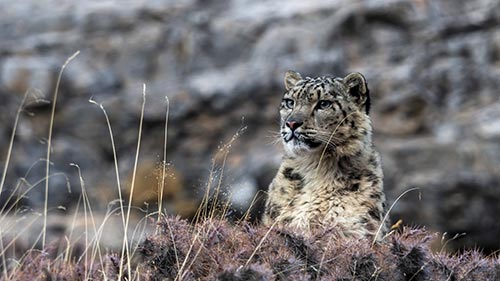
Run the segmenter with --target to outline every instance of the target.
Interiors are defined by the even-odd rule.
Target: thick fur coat
[[[280,110],[281,120],[280,132],[285,149],[285,154],[277,174],[270,185],[263,222],[268,225],[287,225],[301,230],[308,231],[315,227],[336,227],[347,237],[373,237],[379,232],[379,239],[387,230],[385,215],[385,196],[383,192],[383,176],[379,154],[375,149],[371,141],[372,128],[369,116],[370,98],[365,78],[360,73],[352,73],[344,78],[321,77],[313,78],[302,78],[299,73],[288,71],[285,76],[285,92]]]

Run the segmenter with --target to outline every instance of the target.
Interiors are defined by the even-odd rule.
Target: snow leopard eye
[[[282,100],[284,101],[283,102],[286,108],[291,109],[293,109],[294,105],[294,100],[286,98]]]
[[[332,102],[327,100],[323,100],[319,101],[317,105],[317,109],[325,110],[326,109],[330,108],[332,106]]]

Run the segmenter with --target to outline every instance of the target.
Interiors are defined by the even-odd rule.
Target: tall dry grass
[[[142,91],[142,102],[138,130],[137,144],[135,153],[130,192],[127,201],[122,194],[122,179],[120,172],[113,128],[108,113],[103,105],[91,99],[88,101],[97,106],[102,111],[108,131],[113,157],[117,193],[118,197],[110,206],[117,202],[118,207],[109,209],[100,222],[96,219],[79,164],[69,163],[77,171],[81,192],[72,219],[68,234],[64,236],[64,247],[56,250],[56,256],[52,257],[51,263],[61,266],[67,265],[71,267],[78,265],[82,267],[81,279],[86,280],[93,279],[95,270],[99,270],[102,279],[106,280],[110,279],[106,268],[106,263],[110,255],[101,247],[101,241],[105,227],[111,217],[117,214],[121,217],[123,236],[119,237],[122,247],[115,263],[119,264],[117,275],[111,279],[129,279],[138,274],[132,267],[132,260],[137,251],[137,244],[130,244],[136,236],[143,237],[149,218],[156,216],[156,221],[158,225],[165,214],[162,208],[166,174],[167,159],[168,120],[170,103],[166,96],[163,156],[161,165],[161,178],[158,188],[158,209],[154,212],[145,215],[140,224],[136,225],[131,238],[129,234],[131,213],[137,169],[140,153],[146,96],[146,86],[144,83]],[[69,186],[69,181],[66,175],[59,173],[51,173],[51,162],[52,140],[55,116],[61,81],[65,68],[81,53],[77,51],[65,61],[60,69],[53,94],[47,141],[46,158],[38,161],[31,166],[35,167],[39,162],[45,163],[45,177],[34,183],[30,183],[23,177],[11,192],[4,205],[0,209],[0,251],[2,279],[7,280],[15,278],[32,257],[33,253],[45,254],[54,250],[53,241],[48,241],[49,195],[50,178],[56,176],[66,177]],[[220,210],[220,191],[226,159],[232,145],[244,130],[242,127],[231,140],[220,148],[213,160],[209,180],[206,187],[206,191],[194,219],[196,223],[208,218],[213,220],[218,213],[225,213],[229,207],[229,201],[223,204],[223,210]],[[44,195],[44,206],[40,213],[32,212],[35,216],[28,222],[23,221],[23,226],[19,228],[19,224],[10,222],[7,217],[18,214],[17,206],[21,198],[25,198],[32,189],[43,183],[45,184]],[[27,99],[33,92],[27,92],[23,97],[16,113],[0,184],[0,193],[3,193],[19,122]],[[40,233],[30,246],[22,248],[16,247],[21,237],[31,230],[40,217],[43,221]],[[75,233],[76,223],[82,216],[84,221],[84,233]],[[84,246],[79,256],[76,256],[75,243],[82,237]],[[190,261],[184,260],[179,266],[181,270],[190,266]],[[15,227],[20,229],[13,238],[6,235],[13,232]],[[193,244],[201,234],[201,233],[193,234]],[[224,159],[218,168],[217,159]],[[155,226],[155,233],[159,232],[159,226]],[[29,186],[25,190],[21,190],[23,185]],[[40,243],[41,249],[35,247]],[[181,273],[178,278],[184,277]]]
[[[61,176],[60,172],[51,174],[51,164],[52,138],[56,108],[62,76],[67,65],[78,56],[79,50],[65,61],[59,72],[53,96],[48,133],[46,158],[36,162],[45,162],[45,171],[46,177],[32,184],[23,177],[10,193],[3,206],[0,206],[0,253],[2,277],[5,280],[11,280],[16,274],[17,270],[25,261],[28,253],[37,251],[35,245],[41,241],[41,253],[45,252],[47,248],[51,247],[47,241],[49,209],[49,195],[50,177]],[[129,200],[125,201],[122,195],[122,180],[119,173],[118,160],[112,128],[109,117],[103,105],[92,100],[88,101],[97,105],[103,113],[107,125],[114,158],[115,173],[119,207],[108,210],[99,226],[95,218],[80,168],[76,163],[68,163],[77,170],[81,191],[81,195],[77,203],[69,233],[65,238],[66,244],[64,251],[54,258],[54,262],[70,264],[74,263],[73,249],[74,233],[75,223],[79,216],[83,216],[85,229],[83,233],[84,247],[83,253],[76,259],[76,263],[82,262],[85,269],[83,276],[84,281],[89,279],[96,265],[100,265],[103,279],[108,280],[104,267],[105,255],[100,246],[104,228],[110,217],[118,212],[122,219],[123,237],[116,237],[122,240],[122,246],[118,278],[120,279],[124,276],[132,276],[131,264],[130,260],[136,250],[137,244],[133,250],[130,244],[131,239],[128,235],[132,205],[131,201],[134,191],[134,186],[141,141],[142,127],[144,115],[144,104],[146,97],[146,85],[143,86],[143,101],[139,123],[137,147],[135,156],[132,185]],[[25,197],[30,191],[41,183],[45,183],[44,206],[40,213],[34,213],[36,216],[19,229],[14,237],[7,237],[7,233],[12,233],[15,227],[19,227],[19,225],[8,220],[8,216],[13,216],[20,212],[16,208],[21,198]],[[20,118],[27,99],[32,92],[26,92],[17,110],[8,148],[0,184],[0,194],[3,192]],[[39,220],[38,216],[43,218],[43,224],[40,233],[32,245],[23,249],[15,249],[20,237],[30,230],[34,223]],[[143,222],[134,228],[133,235],[144,236],[145,227]],[[161,191],[158,198],[160,204],[156,214],[162,214],[161,205],[163,195]],[[165,127],[165,137],[167,137],[168,103],[167,98],[167,109]],[[166,166],[166,139],[165,140],[164,155],[162,167]],[[29,187],[25,190],[20,190],[23,184]],[[163,168],[162,178],[165,179],[165,168]],[[83,207],[83,214],[78,213]],[[146,217],[140,221],[146,221]],[[32,164],[33,168],[37,163]]]

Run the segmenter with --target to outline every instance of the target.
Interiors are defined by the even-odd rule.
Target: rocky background
[[[278,106],[283,91],[282,76],[289,68],[310,76],[330,74],[341,77],[354,70],[366,75],[373,98],[374,139],[383,156],[386,192],[390,203],[411,187],[420,188],[405,195],[393,208],[390,219],[447,233],[446,240],[462,233],[468,233],[446,244],[450,249],[479,248],[490,252],[500,248],[500,94],[500,2],[496,0],[466,0],[268,1],[233,0],[217,1],[100,1],[0,1],[0,167],[4,167],[16,112],[25,93],[29,93],[18,127],[5,182],[0,199],[0,208],[11,204],[10,195],[20,199],[18,204],[38,212],[43,207],[46,148],[53,94],[58,72],[65,60],[78,50],[82,51],[65,69],[57,102],[52,145],[49,207],[52,213],[70,213],[81,194],[78,170],[69,163],[79,164],[86,188],[96,209],[105,210],[109,202],[118,197],[111,141],[103,112],[89,98],[103,104],[109,116],[116,144],[122,187],[126,196],[132,175],[142,99],[142,83],[147,85],[144,123],[134,204],[152,210],[157,196],[158,174],[163,155],[166,96],[169,100],[168,149],[169,174],[165,191],[165,209],[190,218],[209,186],[213,189],[218,186],[232,199],[234,215],[246,209],[257,191],[266,189],[280,162],[280,144],[276,142]]]

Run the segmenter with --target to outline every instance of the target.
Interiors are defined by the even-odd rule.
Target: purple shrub
[[[160,220],[158,233],[149,235],[139,246],[132,260],[132,279],[149,280],[249,280],[448,280],[498,280],[500,276],[500,260],[496,257],[485,257],[478,251],[465,252],[459,255],[431,252],[429,245],[433,236],[422,229],[405,228],[399,233],[392,234],[383,241],[372,245],[372,241],[367,239],[356,240],[343,237],[333,228],[315,232],[307,236],[301,235],[288,228],[270,228],[244,222],[232,224],[225,220],[207,219],[196,224],[191,224],[178,218],[167,217]],[[109,280],[117,280],[120,269],[120,256],[113,253],[105,255],[91,264],[86,264],[78,259],[66,262],[45,251],[41,252],[33,250],[20,261],[18,266],[7,270],[8,276],[12,276],[17,280],[83,280],[85,276],[94,280],[103,280],[105,275]]]

